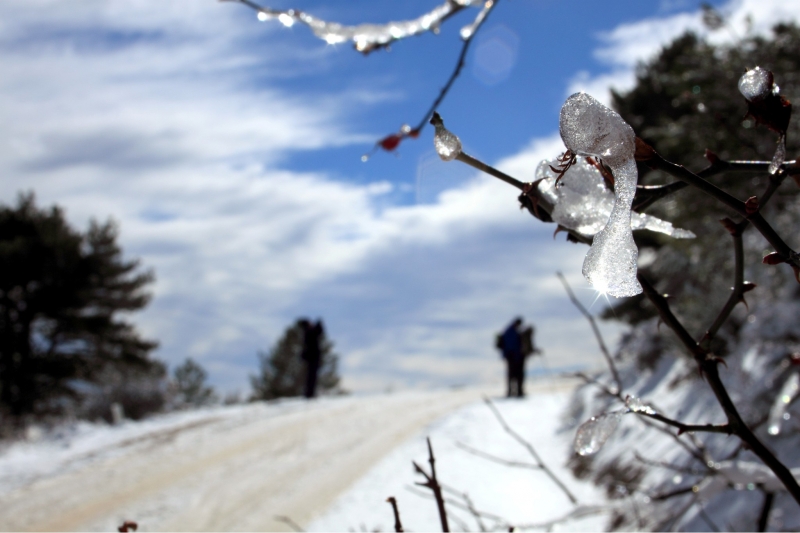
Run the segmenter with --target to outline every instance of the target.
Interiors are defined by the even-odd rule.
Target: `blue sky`
[[[469,9],[445,23],[440,33],[411,38],[363,58],[348,45],[327,45],[304,27],[258,22],[253,11],[241,5],[207,0],[3,0],[0,11],[0,201],[13,204],[19,191],[34,190],[41,205],[62,204],[70,221],[83,229],[91,218],[118,220],[124,251],[156,272],[153,303],[133,319],[144,333],[162,343],[155,355],[172,365],[192,356],[209,370],[213,383],[224,390],[246,389],[247,374],[255,371],[257,350],[269,348],[287,325],[300,316],[322,317],[338,350],[345,387],[356,390],[453,385],[500,379],[502,370],[492,346],[492,335],[518,313],[535,322],[549,368],[600,364],[600,357],[587,324],[570,305],[554,273],[562,270],[589,305],[595,297],[579,274],[585,249],[552,237],[553,228],[518,210],[515,191],[458,163],[441,163],[433,152],[431,128],[393,153],[377,153],[365,164],[359,159],[378,139],[420,119],[448,77],[461,47],[458,32],[478,11]],[[473,44],[463,73],[440,110],[449,128],[460,136],[467,152],[528,181],[539,160],[564,150],[557,135],[557,114],[566,96],[579,89],[607,101],[609,85],[631,87],[634,66],[688,27],[702,32],[697,2],[500,0]],[[263,2],[273,8],[299,8],[320,17],[349,24],[414,18],[438,4],[438,0],[324,2],[307,0]],[[744,33],[744,16],[752,15],[754,32],[763,32],[778,20],[799,19],[800,1],[737,0],[713,3],[729,16],[735,32]],[[729,31],[709,35],[712,40],[731,40]],[[619,331],[612,324],[605,327],[612,338]]]

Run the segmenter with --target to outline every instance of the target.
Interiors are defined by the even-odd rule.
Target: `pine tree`
[[[208,375],[205,369],[191,358],[187,358],[184,363],[174,369],[173,374],[173,382],[178,399],[184,405],[200,406],[209,404],[215,400],[216,396],[212,387],[208,386],[206,382]]]
[[[149,375],[163,373],[163,367],[148,357],[157,343],[142,339],[131,324],[118,318],[120,313],[139,310],[147,304],[150,296],[143,289],[154,280],[152,272],[138,272],[139,261],[124,260],[117,240],[118,230],[113,222],[99,223],[93,221],[85,234],[69,227],[60,208],[38,209],[32,194],[20,196],[16,207],[0,206],[0,409],[16,418],[26,414],[56,410],[57,404],[65,398],[77,396],[74,379],[97,384],[112,369],[125,375]]]
[[[283,397],[302,396],[306,379],[305,366],[301,358],[303,343],[303,333],[299,324],[295,323],[287,328],[272,349],[267,352],[259,351],[257,355],[259,362],[259,374],[249,376],[253,391],[252,400],[267,400]],[[333,345],[326,337],[321,344],[321,358],[318,382],[318,387],[321,393],[338,391],[340,379],[337,369],[338,357],[333,351]]]

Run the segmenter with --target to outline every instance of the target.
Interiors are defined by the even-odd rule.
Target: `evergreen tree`
[[[183,404],[197,406],[207,405],[215,400],[216,396],[212,387],[208,386],[206,382],[208,375],[204,368],[192,359],[188,357],[185,362],[176,368],[173,373],[173,382],[179,401]]]
[[[112,369],[125,375],[148,375],[163,373],[163,367],[148,357],[157,344],[141,338],[131,324],[119,318],[119,313],[139,310],[147,304],[150,296],[143,288],[154,280],[152,272],[138,272],[139,261],[125,261],[117,241],[117,228],[111,221],[101,224],[93,221],[85,234],[70,228],[58,206],[48,210],[36,208],[33,194],[20,195],[17,207],[0,206],[0,409],[16,417],[26,414],[54,410],[58,399],[76,396],[73,380],[98,383]]]
[[[269,400],[274,398],[299,396],[303,395],[306,376],[304,363],[301,358],[303,346],[303,332],[299,324],[295,323],[287,328],[273,348],[267,352],[258,351],[259,374],[250,376],[253,391],[252,400]],[[321,393],[338,391],[340,379],[337,371],[338,357],[333,351],[333,345],[327,338],[323,338],[321,345],[321,358],[317,386]]]
[[[800,102],[800,28],[793,25],[776,25],[772,38],[752,36],[728,46],[715,46],[688,32],[666,46],[658,56],[638,68],[636,85],[629,93],[613,95],[613,106],[641,137],[667,159],[697,171],[709,165],[704,155],[704,148],[727,160],[770,160],[775,151],[777,135],[745,117],[747,106],[737,87],[738,78],[748,69],[757,66],[773,71],[782,94],[795,103]],[[643,269],[651,280],[659,280],[659,291],[675,296],[686,323],[708,324],[727,297],[734,269],[730,240],[718,220],[732,214],[711,197],[686,188],[667,199],[657,202],[648,211],[694,232],[698,238],[690,240],[669,240],[648,232],[637,232],[636,237],[643,258],[649,250],[655,252],[654,259]],[[791,235],[800,218],[797,208],[798,187],[788,185],[780,188],[763,214],[781,234]],[[723,173],[709,179],[741,200],[760,195],[766,189],[769,177],[764,171],[757,174]],[[634,324],[655,314],[641,294],[625,301],[605,314],[606,318],[620,318]],[[757,283],[762,289],[774,291],[792,281],[786,269],[760,267],[746,271],[746,278]],[[664,184],[675,180],[640,163],[640,184]],[[751,227],[745,235],[746,254],[764,255],[765,241]],[[800,151],[800,122],[794,119],[787,134],[787,151],[790,159]],[[736,320],[731,320],[728,328],[736,328]]]

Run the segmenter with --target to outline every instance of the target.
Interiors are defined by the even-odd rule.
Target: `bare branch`
[[[430,489],[434,496],[437,504],[442,530],[444,532],[448,532],[449,528],[444,500],[442,496],[442,489],[436,477],[435,464],[435,459],[431,445],[430,438],[426,438],[429,454],[429,461],[431,472],[429,476],[416,462],[412,462],[416,472],[421,474],[426,480],[424,483],[418,482],[416,484]]]
[[[616,386],[617,394],[622,394],[622,383],[612,358],[606,346],[601,333],[598,328],[595,319],[577,299],[574,294],[568,282],[561,272],[556,273],[562,283],[572,303],[584,316],[589,321],[599,346],[608,366]]]
[[[395,521],[394,525],[394,529],[396,533],[400,533],[404,532],[400,517],[397,502],[395,497],[389,496],[386,501],[392,506]]]
[[[578,500],[569,490],[547,466],[542,460],[532,445],[512,429],[508,425],[494,404],[489,398],[484,396],[484,401],[489,407],[505,431],[526,448],[534,459],[536,463],[544,473],[548,475],[565,494],[573,504],[577,504]]]
[[[526,468],[536,470],[541,470],[541,466],[537,464],[507,460],[479,450],[463,443],[457,441],[455,445],[468,453],[496,463],[511,467]]]
[[[633,412],[639,415],[654,419],[679,429],[679,433],[700,432],[721,433],[729,435],[733,432],[729,424],[721,425],[704,424],[700,425],[685,424],[678,421],[667,418],[655,412],[654,413],[650,413],[642,411],[635,411]]]

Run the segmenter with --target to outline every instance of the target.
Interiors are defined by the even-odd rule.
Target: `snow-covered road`
[[[147,530],[286,530],[288,526],[274,518],[283,514],[304,525],[328,508],[335,499],[397,445],[421,431],[429,423],[463,405],[479,400],[486,389],[467,388],[456,390],[331,398],[309,402],[293,400],[270,405],[258,404],[173,414],[141,423],[127,423],[115,428],[74,429],[78,433],[29,443],[18,443],[0,452],[0,530],[113,530],[125,520],[135,520]]]

